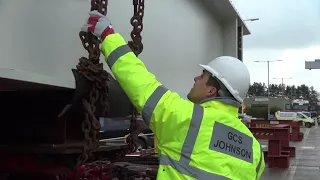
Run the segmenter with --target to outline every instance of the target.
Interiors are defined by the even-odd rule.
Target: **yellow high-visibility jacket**
[[[143,62],[137,58],[128,46],[122,36],[116,33],[106,37],[102,44],[101,51],[105,55],[106,61],[120,85],[156,136],[158,140],[159,166],[157,179],[162,180],[198,179],[203,180],[255,180],[260,178],[265,166],[263,154],[260,144],[254,137],[247,127],[238,119],[238,107],[233,104],[230,99],[215,99],[209,100],[199,105],[183,99],[176,93],[170,91],[159,82],[152,73],[148,72]]]

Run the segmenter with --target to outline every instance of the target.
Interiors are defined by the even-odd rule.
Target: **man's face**
[[[207,85],[207,83],[209,79],[212,75],[207,71],[202,71],[204,72],[200,75],[194,78],[194,84],[187,96],[189,100],[193,102],[194,103],[199,103],[205,99],[209,97],[216,96],[217,94],[217,88],[212,86]]]

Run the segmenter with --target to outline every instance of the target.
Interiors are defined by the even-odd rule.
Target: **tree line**
[[[304,84],[303,84],[299,86],[295,86],[295,85],[291,86],[279,84],[270,84],[269,87],[269,96],[272,97],[280,97],[290,99],[298,99],[302,98],[305,100],[309,100],[311,104],[312,103],[316,103],[319,102],[319,94],[315,89],[313,86],[308,86]],[[268,95],[268,89],[265,83],[258,82],[254,82],[250,87],[248,92],[247,97],[266,96]]]

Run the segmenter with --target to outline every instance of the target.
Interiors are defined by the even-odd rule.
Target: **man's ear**
[[[208,96],[212,97],[210,96],[216,96],[217,94],[217,88],[212,86],[209,86]]]

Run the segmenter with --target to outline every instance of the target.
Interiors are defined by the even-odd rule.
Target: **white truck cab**
[[[275,119],[278,120],[290,120],[299,121],[303,121],[304,125],[308,128],[312,128],[310,127],[315,126],[315,120],[308,116],[302,112],[291,112],[281,111],[277,111],[275,114]]]

